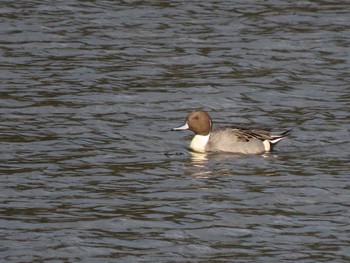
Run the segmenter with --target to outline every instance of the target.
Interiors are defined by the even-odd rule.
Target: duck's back
[[[211,133],[210,138],[206,147],[206,151],[221,151],[239,153],[257,154],[265,152],[265,147],[262,140],[254,138],[249,136],[250,138],[244,135],[240,129],[236,128],[223,128],[216,130]]]

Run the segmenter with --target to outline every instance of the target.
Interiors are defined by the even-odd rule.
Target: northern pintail
[[[220,128],[212,132],[212,122],[211,118],[207,112],[199,110],[197,110],[188,114],[185,125],[171,130],[175,131],[180,130],[188,130],[193,131],[195,135],[191,142],[190,147],[193,151],[204,153],[205,152],[226,152],[252,154],[260,154],[272,151],[275,145],[284,138],[291,134],[292,129],[286,131],[277,135],[271,135],[270,131],[266,130],[231,127]]]

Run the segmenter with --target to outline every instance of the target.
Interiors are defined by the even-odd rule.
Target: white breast
[[[209,140],[210,134],[206,135],[195,135],[191,142],[190,147],[193,150],[197,152],[205,152],[205,148]]]

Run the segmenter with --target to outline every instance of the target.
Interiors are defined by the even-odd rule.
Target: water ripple
[[[0,11],[2,21],[0,46],[1,50],[0,118],[1,124],[0,179],[1,260],[8,262],[92,261],[145,262],[212,262],[216,261],[263,262],[299,261],[304,262],[348,262],[350,258],[348,221],[350,188],[347,183],[349,167],[349,100],[348,75],[350,67],[348,52],[349,35],[349,5],[347,1],[270,1],[202,2],[197,1],[147,2],[129,1],[69,2],[3,1]],[[293,134],[279,145],[276,152],[259,156],[245,156],[229,154],[194,154],[187,151],[191,134],[171,132],[171,128],[181,125],[189,111],[199,108],[209,110],[216,127],[230,123],[257,127],[294,128]]]

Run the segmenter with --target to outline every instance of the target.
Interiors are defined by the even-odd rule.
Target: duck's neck
[[[203,153],[205,152],[205,148],[209,140],[210,134],[210,133],[207,135],[200,135],[196,134],[192,140],[190,146],[190,148],[194,151]]]

